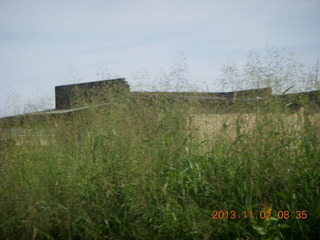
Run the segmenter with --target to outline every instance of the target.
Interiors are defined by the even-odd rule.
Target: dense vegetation
[[[227,104],[215,102],[203,105],[195,100],[160,98],[135,98],[127,95],[113,98],[112,92],[106,104],[55,116],[45,114],[16,118],[12,121],[0,121],[0,130],[9,128],[26,135],[4,140],[0,145],[0,239],[244,239],[320,239],[320,119],[319,107],[316,103],[312,106],[304,99],[279,98],[268,101],[253,101]],[[297,56],[268,48],[264,57],[252,52],[242,70],[231,61],[222,67],[221,86],[225,90],[271,87],[277,94],[293,92],[297,90],[319,90],[319,64],[309,71],[301,65]],[[189,74],[184,56],[180,56],[170,70],[154,78],[158,91],[196,90],[187,81]],[[145,80],[153,78],[146,73],[136,78],[142,80],[145,87]],[[74,106],[83,106],[80,93]],[[304,106],[304,111],[295,112],[300,106]]]
[[[19,146],[12,144],[2,145],[0,156],[0,239],[319,239],[320,203],[320,148],[316,123],[311,121],[301,112],[295,126],[286,124],[278,117],[280,113],[290,117],[292,113],[283,111],[281,106],[257,110],[253,131],[245,131],[249,124],[241,120],[241,110],[234,126],[236,137],[228,138],[228,124],[214,137],[203,138],[199,132],[202,128],[192,120],[194,115],[205,114],[207,110],[196,103],[174,100],[145,101],[123,97],[108,104],[61,116],[47,116],[43,119],[29,119],[14,128],[39,129],[52,129],[56,134],[48,139],[48,145],[40,145],[39,135],[31,135]],[[224,211],[215,220],[213,211]],[[286,219],[288,214],[280,211],[290,211],[290,218]]]

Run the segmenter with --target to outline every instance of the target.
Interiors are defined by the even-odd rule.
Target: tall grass
[[[293,113],[279,100],[225,104],[216,102],[204,105],[195,99],[189,100],[160,97],[150,98],[127,94],[114,96],[112,91],[92,97],[89,103],[94,104],[101,96],[106,104],[59,115],[33,115],[17,118],[13,121],[0,121],[0,129],[25,129],[27,134],[0,143],[0,239],[307,239],[320,239],[320,183],[319,108],[301,100],[300,104],[306,110]],[[230,84],[234,87],[257,83],[256,87],[278,87],[277,91],[282,92],[292,86],[281,85],[281,80],[285,81],[294,75],[300,80],[307,75],[295,71],[300,67],[295,56],[286,58],[271,49],[264,59],[251,54],[243,72],[239,72],[236,66],[225,66],[223,84]],[[160,87],[162,91],[180,90],[188,76],[184,56],[180,57],[168,74],[162,74]],[[80,91],[73,106],[86,106],[88,99],[81,99]],[[312,86],[318,84],[318,67],[312,77]],[[292,215],[283,215],[284,211],[289,211]],[[177,79],[177,84],[172,83],[171,79]],[[214,211],[221,211],[217,218]],[[234,220],[232,213],[238,215]],[[278,61],[269,61],[271,57]]]
[[[259,109],[253,124],[248,125],[242,114],[234,115],[233,127],[235,134],[230,139],[228,118],[215,136],[208,133],[205,139],[201,133],[203,125],[194,122],[194,116],[205,111],[200,104],[170,99],[147,100],[127,96],[111,100],[108,104],[60,116],[48,116],[43,119],[30,118],[14,127],[30,129],[54,129],[55,135],[48,146],[35,143],[40,136],[30,136],[34,139],[18,147],[14,144],[3,146],[0,155],[0,239],[222,239],[319,239],[320,193],[319,140],[314,132],[315,123],[306,121],[304,113],[299,114],[301,121],[296,121],[293,127],[285,123],[280,113],[290,118],[290,113],[283,113],[280,105],[278,110]],[[278,219],[277,211],[290,211],[294,217],[297,211],[307,211],[308,217],[304,219]],[[212,219],[214,211],[232,211],[237,211],[238,219]],[[272,210],[272,219],[255,218],[263,211]],[[254,218],[243,218],[243,211],[252,211]],[[3,124],[2,128],[13,127]],[[250,126],[253,131],[246,131]],[[219,123],[211,121],[212,125]]]

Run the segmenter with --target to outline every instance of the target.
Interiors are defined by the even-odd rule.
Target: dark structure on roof
[[[222,101],[234,101],[232,102],[239,101],[256,101],[257,99],[261,99],[268,98],[272,97],[272,88],[262,88],[260,89],[256,89],[244,90],[229,92],[131,92],[130,94],[135,97],[146,98],[174,98],[195,99],[199,99],[205,101],[213,101],[217,100]]]
[[[91,102],[93,97],[100,97],[100,100],[108,101],[107,97],[104,99],[103,97],[107,95],[107,91],[111,91],[116,94],[122,91],[130,92],[130,87],[124,78],[118,78],[120,79],[105,80],[92,82],[75,84],[56,86],[55,89],[55,102],[57,110],[65,109],[69,109],[73,107],[79,107],[76,100],[81,96],[81,101]]]
[[[311,102],[318,103],[320,102],[320,91],[310,91],[308,92],[292,93],[280,96],[284,99],[291,100],[303,100]]]

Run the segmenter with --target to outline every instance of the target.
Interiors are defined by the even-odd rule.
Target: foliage
[[[319,168],[320,148],[318,138],[314,133],[312,124],[301,121],[300,128],[288,129],[277,117],[279,111],[259,111],[253,134],[243,130],[248,127],[240,118],[235,122],[236,136],[232,141],[226,136],[228,126],[221,130],[220,137],[203,139],[198,133],[201,127],[192,121],[193,109],[201,110],[201,105],[194,104],[192,108],[184,101],[168,99],[149,101],[128,96],[113,99],[109,104],[80,111],[58,117],[48,117],[44,119],[27,119],[17,127],[31,129],[53,129],[55,133],[54,140],[48,145],[37,144],[9,145],[0,151],[0,235],[2,239],[222,239],[317,239],[320,233],[318,226],[320,209]],[[307,211],[308,219],[278,219],[276,212],[285,210],[296,211]],[[212,219],[214,210],[221,211],[236,211],[240,219]],[[271,219],[243,218],[243,211],[252,211],[255,216],[269,209],[274,212]]]
[[[0,129],[27,129],[21,139],[0,139],[0,239],[244,239],[319,239],[320,193],[320,167],[319,120],[303,111],[292,114],[281,101],[249,102],[223,104],[215,102],[205,105],[199,101],[168,98],[140,98],[135,95],[125,94],[121,95],[108,92],[108,101],[103,104],[59,115],[37,115],[21,117],[14,121],[0,121]],[[279,52],[271,51],[264,59],[251,52],[244,71],[240,72],[235,64],[225,65],[225,75],[223,81],[238,87],[248,84],[253,87],[276,86],[283,83],[282,78],[289,80],[288,85],[279,86],[278,90],[288,86],[299,71],[294,67],[299,66],[294,57],[277,56]],[[160,75],[160,85],[163,90],[186,87],[189,76],[184,56],[180,56],[180,60],[167,72]],[[318,80],[317,66],[314,72],[306,75],[315,85]],[[281,217],[285,210],[291,212],[288,219]],[[206,116],[204,124],[199,124],[198,116]],[[110,76],[106,70],[101,70],[98,76]],[[147,71],[142,74],[145,79],[151,77]],[[99,95],[93,97],[90,102],[99,101]],[[78,99],[77,104],[87,104],[83,99]],[[216,220],[213,211],[221,211]],[[276,64],[268,60],[269,56],[276,59]],[[303,102],[306,111],[312,107]],[[238,216],[233,220],[232,213]],[[266,218],[268,212],[273,214]],[[249,110],[251,118],[247,118]],[[226,111],[236,111],[230,114]]]
[[[133,78],[135,83],[133,86],[133,90],[144,91],[149,91],[172,92],[193,92],[197,90],[197,86],[191,83],[192,76],[190,72],[188,62],[187,64],[187,59],[182,51],[177,56],[173,64],[169,68],[168,70],[161,68],[158,70],[158,74],[154,75],[147,70],[148,69],[143,69],[134,73]]]
[[[286,89],[290,88],[290,92],[294,92],[304,90],[319,90],[319,70],[318,61],[315,67],[309,69],[301,63],[300,56],[293,52],[289,52],[284,49],[280,50],[273,47],[267,46],[263,54],[260,54],[256,51],[250,51],[247,56],[247,60],[243,68],[239,67],[230,59],[223,65],[221,71],[220,82],[223,86],[233,90],[270,87],[273,89],[274,93],[279,94],[283,93]]]

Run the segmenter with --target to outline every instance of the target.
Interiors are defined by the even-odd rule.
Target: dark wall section
[[[320,101],[320,91],[308,91],[310,92],[305,92],[295,93],[283,95],[282,96],[283,99],[294,100],[303,100],[313,102],[319,103]]]
[[[255,89],[245,90],[230,92],[131,92],[131,95],[135,97],[148,98],[157,98],[161,97],[178,98],[196,98],[206,100],[238,100],[236,99],[243,100],[256,100],[257,97],[264,98],[268,98],[272,97],[272,88],[263,88],[259,89]]]
[[[116,94],[122,91],[130,92],[130,87],[124,78],[118,78],[120,79],[105,80],[93,82],[84,83],[67,85],[55,86],[55,99],[56,109],[69,109],[73,107],[80,107],[78,106],[74,106],[75,102],[77,96],[81,96],[81,101],[86,101],[86,100],[90,102],[92,98],[98,96],[102,98],[105,96],[107,98],[107,94],[106,94],[108,90],[112,90],[113,93]]]

